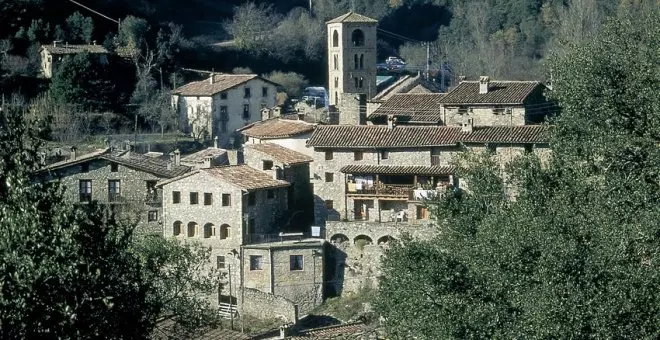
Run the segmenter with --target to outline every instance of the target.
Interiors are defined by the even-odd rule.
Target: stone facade
[[[525,125],[526,121],[525,107],[521,106],[507,106],[505,107],[483,106],[462,107],[460,110],[458,107],[443,107],[443,121],[446,125],[455,126],[459,126],[467,120],[465,119],[472,118],[474,126],[502,126]]]
[[[259,290],[248,288],[246,288],[241,292],[243,300],[239,308],[239,313],[243,313],[260,319],[266,319],[279,318],[285,323],[295,323],[299,317],[299,313],[295,304],[291,301],[283,297],[268,293]]]
[[[230,137],[236,138],[240,136],[234,132],[238,129],[254,122],[260,121],[262,115],[261,111],[263,107],[270,108],[276,106],[276,94],[277,90],[275,85],[257,77],[239,85],[211,95],[192,95],[174,94],[172,101],[179,114],[183,126],[188,127],[188,131],[198,135],[205,135],[208,140],[217,136],[220,147],[228,147],[230,143]],[[245,89],[250,89],[250,96],[246,97]],[[247,112],[244,111],[247,105]]]
[[[43,45],[40,51],[41,69],[42,75],[46,78],[51,78],[57,70],[63,59],[68,55],[73,56],[80,53],[87,53],[94,54],[97,58],[99,65],[104,65],[108,64],[108,55],[109,53],[103,46],[94,44],[86,45],[74,45],[53,43],[53,45]]]
[[[299,135],[283,138],[276,138],[260,139],[260,138],[245,136],[245,144],[250,144],[271,143],[276,144],[295,151],[305,154],[309,156],[313,156],[314,150],[306,146],[307,141],[311,135],[311,132]]]
[[[242,270],[244,274],[243,283],[246,288],[252,288],[284,298],[298,305],[299,311],[302,315],[308,313],[321,303],[323,299],[324,245],[323,240],[304,240],[302,241],[293,241],[273,242],[264,244],[246,245],[243,250],[244,257]]]

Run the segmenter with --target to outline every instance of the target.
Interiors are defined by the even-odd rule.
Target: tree
[[[166,318],[174,320],[180,338],[201,326],[213,325],[217,320],[204,295],[216,291],[219,281],[213,271],[199,271],[209,267],[209,251],[192,246],[184,246],[158,237],[142,239],[134,237],[134,226],[123,225],[109,212],[94,204],[81,207],[73,207],[64,203],[61,189],[57,184],[35,180],[32,173],[40,168],[38,151],[46,131],[37,128],[47,122],[41,121],[25,121],[20,110],[6,106],[0,112],[0,194],[0,231],[4,236],[0,241],[0,272],[2,293],[0,297],[0,336],[7,339],[22,338],[148,338],[159,321]]]
[[[92,18],[83,16],[80,12],[76,11],[70,16],[66,20],[66,39],[73,43],[85,43],[89,44],[92,40],[92,35],[94,27]]]
[[[121,30],[119,31],[118,42],[118,49],[122,50],[129,55],[132,56],[141,52],[144,40],[149,30],[149,25],[145,19],[129,15],[121,21]]]
[[[261,55],[269,52],[272,45],[272,33],[279,19],[272,6],[264,4],[257,5],[251,1],[235,8],[233,19],[225,23],[225,28],[230,35],[234,38],[236,45],[239,49],[246,51],[255,55]]]
[[[658,8],[651,5],[643,10],[623,13],[608,22],[601,34],[593,39],[571,47],[571,51],[554,59],[551,64],[555,77],[553,92],[562,109],[554,130],[552,158],[544,160],[530,154],[511,163],[504,175],[491,155],[467,155],[458,164],[458,176],[468,183],[467,190],[449,190],[442,199],[430,203],[437,220],[439,236],[427,242],[405,239],[386,253],[383,278],[375,308],[385,316],[388,329],[395,335],[406,338],[655,338],[660,336],[660,297],[654,292],[660,289],[660,230],[657,222],[660,217],[660,174],[657,170],[660,166],[660,123],[659,74],[648,71],[660,67],[656,52],[660,46],[660,24],[657,20]],[[515,188],[516,201],[506,200],[511,185]]]
[[[265,78],[281,86],[289,97],[295,98],[299,98],[302,94],[303,89],[309,85],[308,81],[303,75],[293,72],[273,71],[265,76]]]

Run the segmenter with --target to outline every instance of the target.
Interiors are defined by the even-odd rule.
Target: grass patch
[[[234,330],[240,331],[242,325],[245,334],[258,334],[266,332],[270,330],[277,329],[284,323],[281,319],[276,318],[268,319],[261,319],[248,315],[244,315],[244,319],[242,320],[238,318],[234,320]],[[231,320],[227,319],[221,319],[222,328],[229,329],[231,328]]]
[[[373,302],[376,296],[377,292],[374,288],[364,288],[358,292],[349,295],[331,298],[329,298],[320,306],[312,312],[313,314],[326,315],[331,316],[344,322],[354,320],[364,312],[364,304]]]

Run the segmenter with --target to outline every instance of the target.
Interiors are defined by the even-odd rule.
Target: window
[[[364,78],[362,77],[361,76],[358,80],[358,88],[363,88],[363,82]]]
[[[230,226],[226,224],[222,224],[220,230],[220,239],[226,239],[230,237]]]
[[[224,269],[225,267],[225,256],[217,256],[217,269]]]
[[[365,42],[364,39],[365,41],[364,33],[359,29],[354,29],[351,36],[351,40],[353,44],[353,46],[363,46]]]
[[[221,124],[221,131],[222,133],[226,133],[227,131],[227,121],[221,121],[220,126]]]
[[[192,237],[196,236],[196,232],[197,224],[194,222],[189,222],[187,230],[187,235],[188,237]]]
[[[382,160],[390,159],[389,158],[389,151],[385,150],[381,150],[380,152],[380,156]]]
[[[303,269],[303,255],[290,255],[290,270],[293,271],[302,271]]]
[[[250,98],[251,96],[251,92],[249,87],[245,87],[244,90],[244,98]]]
[[[114,202],[119,200],[121,195],[120,180],[109,180],[108,183],[108,199],[110,202]]]
[[[525,144],[525,152],[528,153],[532,153],[534,149],[534,145],[532,144]]]
[[[334,182],[334,173],[328,172],[326,172],[325,175],[325,182]]]
[[[359,82],[358,78],[356,77],[354,77],[354,84],[355,88],[358,88]]]
[[[496,153],[497,148],[496,144],[492,143],[488,143],[490,144],[487,144],[487,148],[489,152],[494,153]]]
[[[84,163],[82,164],[81,165],[81,172],[85,173],[89,171],[89,165],[88,163]]]
[[[206,238],[210,238],[213,236],[215,236],[215,228],[213,224],[212,223],[208,223],[204,225],[203,230],[203,237]]]
[[[250,192],[248,195],[248,206],[254,206],[256,203],[256,193],[254,192]]]
[[[80,180],[79,183],[79,201],[82,202],[90,202],[92,199],[92,181],[90,180]]]
[[[458,110],[458,114],[462,114],[461,115],[469,113],[468,112],[468,108],[466,107],[459,107]]]
[[[147,200],[149,202],[159,201],[156,187],[157,181],[145,181],[146,184]]]
[[[359,59],[358,54],[355,54],[354,57],[354,69],[358,69],[359,67]]]
[[[363,160],[363,152],[361,151],[355,151],[354,154],[354,160],[357,161]]]
[[[250,261],[250,269],[251,271],[256,270],[263,270],[263,256],[259,255],[250,255],[249,259]]]
[[[334,209],[333,206],[333,201],[331,200],[325,200],[326,209],[330,210]]]
[[[204,205],[212,205],[212,193],[204,193]]]
[[[339,42],[339,38],[337,30],[335,30],[333,31],[332,46],[334,47],[338,47]]]
[[[178,221],[175,221],[173,225],[173,235],[176,236],[177,236],[182,234],[182,222]]]
[[[361,54],[359,60],[359,69],[363,69],[364,67],[364,54]]]
[[[333,152],[331,151],[325,151],[325,160],[332,160],[333,158]]]
[[[269,160],[263,160],[262,163],[263,167],[262,165],[263,170],[272,170],[273,168],[273,161]]]
[[[110,165],[111,172],[118,172],[118,164],[116,163],[111,163],[111,167]]]
[[[334,69],[334,70],[338,70],[339,69],[338,64],[338,55],[334,54],[336,55],[333,55]]]
[[[248,120],[249,120],[251,115],[250,114],[250,108],[249,104],[244,104],[243,107],[243,119]]]
[[[255,219],[253,218],[249,218],[248,222],[247,231],[248,229],[248,234],[254,234],[255,228]]]
[[[219,111],[220,109],[220,120],[225,121],[229,120],[228,119],[228,113],[227,106],[222,105],[224,106],[220,106]]]
[[[501,107],[495,107],[494,109],[493,107],[492,113],[496,115],[500,115],[505,113],[505,108]]]
[[[173,191],[172,194],[172,203],[175,204],[179,204],[181,201],[181,195],[180,191]]]
[[[153,211],[148,211],[148,222],[157,222],[158,220],[158,211],[156,210],[151,210]]]
[[[220,99],[222,100],[226,100],[227,98],[227,92],[221,92],[220,95]]]
[[[191,205],[195,205],[198,204],[198,193],[196,192],[190,192],[190,196],[189,194],[190,199],[190,203]]]
[[[268,95],[268,87],[262,87],[262,97],[267,97]]]
[[[222,194],[222,206],[231,206],[231,195],[229,194]]]
[[[339,87],[339,79],[340,78],[336,77],[334,79],[334,85],[335,87]]]
[[[269,189],[268,191],[267,189],[267,198],[270,199],[274,198],[275,196],[275,191],[273,189]]]

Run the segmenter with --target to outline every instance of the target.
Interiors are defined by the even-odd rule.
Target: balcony
[[[361,185],[353,183],[346,183],[346,191],[349,196],[370,196],[399,198],[406,199],[411,196],[411,193],[414,187],[412,185],[400,184],[385,184],[379,183],[372,186]]]

